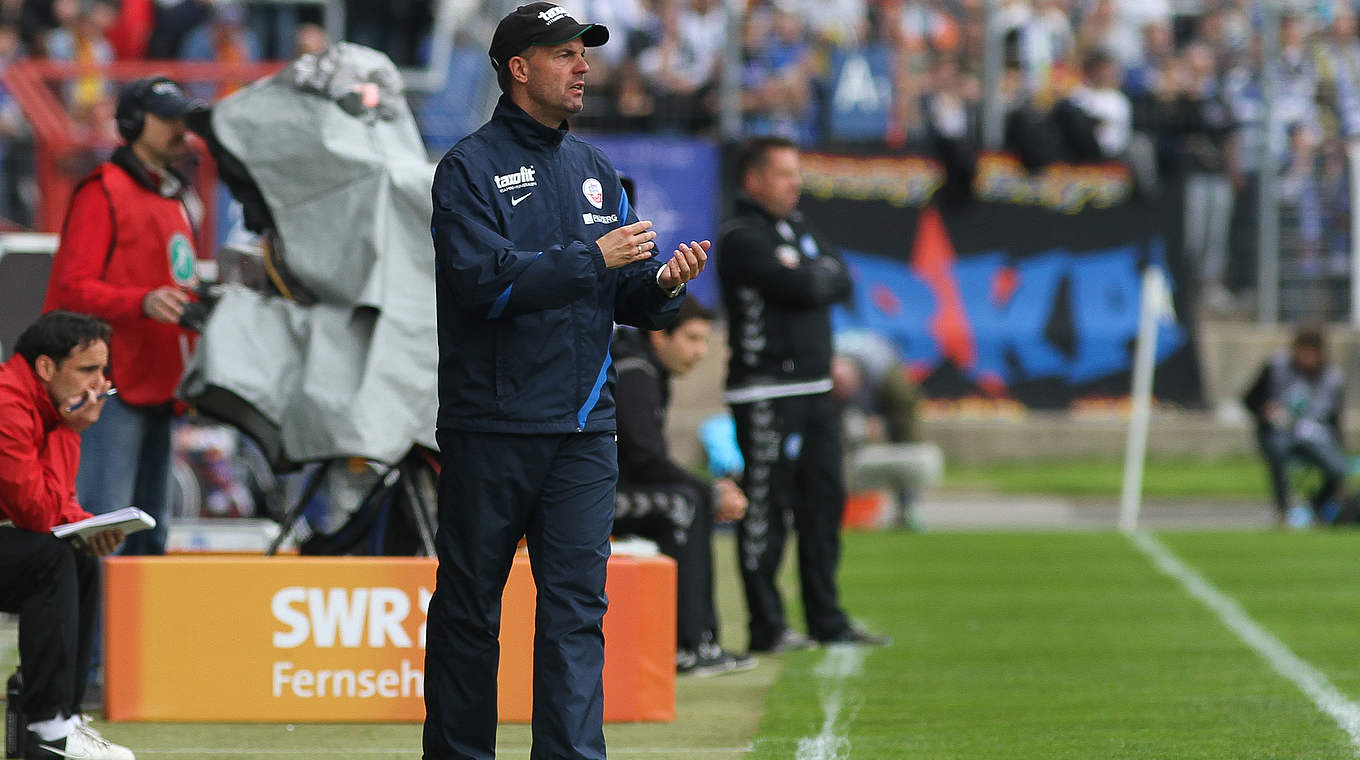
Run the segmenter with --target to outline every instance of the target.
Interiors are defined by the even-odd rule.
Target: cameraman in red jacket
[[[0,513],[13,524],[0,527],[0,611],[20,614],[19,647],[23,680],[22,709],[29,722],[28,758],[80,757],[95,760],[131,760],[133,753],[92,733],[80,718],[79,707],[85,691],[99,595],[98,557],[114,551],[124,538],[116,528],[91,537],[87,553],[49,534],[52,527],[91,517],[75,499],[75,478],[80,459],[80,433],[96,422],[107,403],[98,396],[111,387],[105,376],[111,331],[107,324],[86,316],[59,311],[45,314],[19,337],[14,356],[0,366]]]
[[[48,287],[45,310],[63,309],[92,315],[109,323],[115,331],[111,344],[111,376],[119,388],[119,396],[109,402],[102,420],[84,435],[78,493],[91,512],[102,513],[134,505],[155,517],[158,528],[131,536],[123,554],[164,554],[174,396],[195,336],[179,324],[197,283],[193,222],[202,206],[173,164],[187,154],[185,115],[203,104],[188,99],[176,83],[161,76],[134,81],[120,93],[116,113],[118,131],[126,143],[82,181],[72,197]]]

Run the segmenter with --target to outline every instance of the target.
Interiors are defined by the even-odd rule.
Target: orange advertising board
[[[213,722],[416,722],[424,720],[424,662],[427,609],[434,586],[436,562],[423,558],[115,557],[106,563],[106,715],[112,720]],[[605,619],[605,720],[609,722],[674,720],[675,565],[668,557],[614,557],[609,562],[607,590],[611,605]],[[531,718],[534,585],[526,555],[517,556],[503,600],[499,702],[502,721],[527,721]]]

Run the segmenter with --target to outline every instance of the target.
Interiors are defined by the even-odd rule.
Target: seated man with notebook
[[[707,676],[751,669],[756,665],[755,657],[725,651],[719,644],[713,586],[711,541],[714,522],[730,522],[743,516],[747,498],[731,479],[725,478],[709,483],[670,458],[664,432],[671,389],[671,377],[689,373],[705,357],[714,315],[691,297],[682,305],[675,322],[663,331],[640,331],[622,327],[616,330],[612,353],[617,373],[616,391],[619,480],[616,492],[615,535],[636,535],[656,541],[661,552],[677,560],[677,674]]]
[[[111,384],[104,375],[108,363],[110,326],[90,317],[59,311],[45,314],[18,337],[14,356],[0,366],[0,516],[13,524],[0,527],[0,610],[20,614],[19,650],[23,683],[21,706],[27,722],[26,758],[78,757],[93,760],[132,760],[132,751],[103,739],[78,713],[85,689],[99,593],[99,557],[114,551],[124,538],[116,528],[91,535],[77,547],[52,535],[52,528],[91,517],[76,501],[75,480],[79,461],[80,433],[98,419]]]

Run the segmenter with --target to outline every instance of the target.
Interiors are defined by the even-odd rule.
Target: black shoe
[[[820,640],[823,646],[841,645],[864,646],[890,646],[894,641],[888,636],[873,633],[857,627],[851,627],[834,636]]]
[[[736,653],[728,652],[724,650],[724,654],[731,659],[733,666],[729,672],[739,672],[751,670],[757,667],[758,663],[758,658],[749,653],[740,654]]]
[[[701,678],[737,672],[737,655],[729,654],[716,644],[704,641],[697,650],[676,650],[676,676],[695,676]],[[746,669],[755,668],[755,662],[752,662]]]
[[[779,654],[787,652],[809,650],[817,648],[817,644],[814,640],[791,629],[785,629],[769,646],[751,646],[751,652],[756,653]]]

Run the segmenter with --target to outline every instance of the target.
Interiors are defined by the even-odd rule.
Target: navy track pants
[[[607,605],[605,582],[617,478],[617,448],[614,433],[546,435],[485,434],[440,430],[441,468],[437,543],[439,562],[436,591],[430,603],[427,630],[424,760],[485,760],[495,756],[501,599],[519,539],[526,538],[537,591],[531,760],[604,760],[602,667],[604,660],[602,621]],[[506,652],[506,657],[527,657],[527,652]]]

